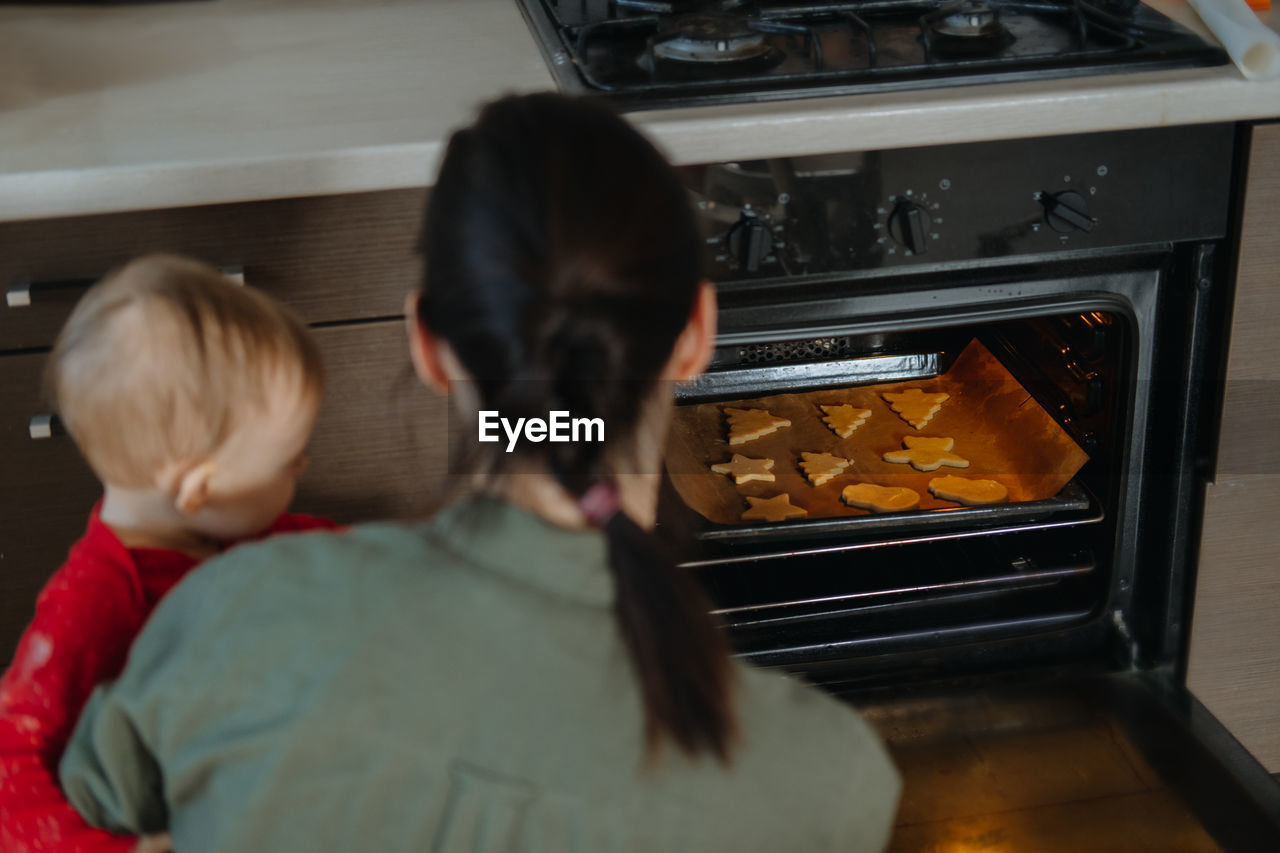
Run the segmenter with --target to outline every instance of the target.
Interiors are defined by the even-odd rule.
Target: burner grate
[[[708,0],[521,0],[547,51],[553,73],[565,91],[604,93],[625,106],[668,106],[857,93],[1226,63],[1225,52],[1136,0],[867,0],[863,2]]]

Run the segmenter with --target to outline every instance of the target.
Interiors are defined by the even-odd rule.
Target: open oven
[[[718,348],[708,373],[679,391],[663,501],[663,526],[679,533],[681,563],[704,583],[742,658],[800,673],[861,705],[901,756],[926,747],[931,755],[1031,725],[1037,738],[1087,720],[1126,750],[1123,761],[1179,805],[1157,823],[1202,836],[1162,837],[1131,849],[1280,849],[1280,807],[1273,782],[1180,686],[1200,492],[1211,439],[1225,292],[1233,127],[1206,126],[710,165],[687,170],[707,228],[707,250],[721,302]],[[908,435],[947,436],[970,466],[923,473],[882,461]],[[845,486],[860,482],[910,485],[922,499],[914,510],[869,512],[838,500]],[[939,499],[924,483],[947,473],[1002,482],[1008,499],[972,507]],[[950,394],[931,421],[917,430],[889,408],[883,392],[910,387]],[[729,445],[725,408],[768,410],[791,425],[740,445]],[[774,480],[739,483],[708,469],[736,453],[773,459]],[[783,493],[808,515],[774,522],[741,518],[749,500]],[[819,487],[805,479],[800,455],[808,450],[847,457],[850,465]],[[871,415],[845,439],[823,425],[821,405],[853,403]],[[952,804],[944,817],[973,823],[966,804]],[[913,807],[922,823],[937,815],[938,802]],[[1111,779],[1116,773],[1100,765],[1075,774]],[[1001,804],[1011,814],[1027,806],[1014,794]]]

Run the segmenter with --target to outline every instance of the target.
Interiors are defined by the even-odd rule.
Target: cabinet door
[[[420,266],[414,250],[426,194],[424,190],[401,190],[351,195],[277,200],[0,224],[0,289],[6,290],[6,301],[0,304],[0,352],[49,346],[85,285],[139,254],[159,251],[186,254],[220,267],[242,267],[247,282],[285,301],[311,323],[390,317],[401,312],[404,294],[416,287]],[[23,297],[22,282],[35,282]]]
[[[101,492],[100,486],[67,435],[55,433],[46,438],[32,438],[30,427],[32,418],[51,411],[41,403],[41,376],[47,357],[45,353],[0,357],[0,524],[0,660],[6,666],[22,628],[30,620],[37,591],[64,560],[70,545],[83,532],[88,514]]]
[[[384,518],[411,518],[425,515],[440,496],[446,481],[448,450],[448,401],[425,388],[412,371],[402,320],[328,327],[314,330],[326,363],[326,394],[309,453],[310,464],[300,483],[296,507],[299,511],[325,515],[344,522]]]
[[[1215,481],[1207,487],[1187,676],[1188,687],[1272,773],[1280,772],[1280,531],[1280,452],[1274,429],[1280,421],[1280,395],[1275,373],[1280,366],[1280,282],[1280,240],[1274,218],[1280,207],[1280,123],[1254,127],[1244,208],[1222,420]]]

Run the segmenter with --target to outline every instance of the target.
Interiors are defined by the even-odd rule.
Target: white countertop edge
[[[443,143],[435,141],[231,160],[165,163],[86,169],[71,169],[0,175],[0,222],[309,196],[343,194],[428,186],[432,178]]]

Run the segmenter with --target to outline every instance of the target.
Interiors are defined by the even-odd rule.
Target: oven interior
[[[1134,388],[1134,320],[1126,311],[1110,306],[1087,311],[1035,310],[1014,318],[975,322],[948,322],[937,326],[721,345],[699,393],[683,395],[685,404],[719,398],[741,388],[740,376],[765,379],[771,369],[804,364],[820,366],[821,383],[839,383],[839,375],[860,376],[867,362],[925,365],[943,374],[972,340],[983,344],[1089,456],[1083,468],[1054,499],[1030,503],[856,516],[869,524],[841,526],[827,521],[726,526],[695,519],[671,489],[664,496],[664,516],[683,514],[670,525],[695,530],[680,558],[699,577],[741,655],[762,665],[781,666],[830,679],[856,659],[856,670],[838,678],[867,684],[933,670],[954,672],[956,660],[935,658],[933,652],[975,644],[990,655],[999,641],[1019,640],[1102,622],[1116,581],[1117,511],[1130,452],[1129,408]]]

